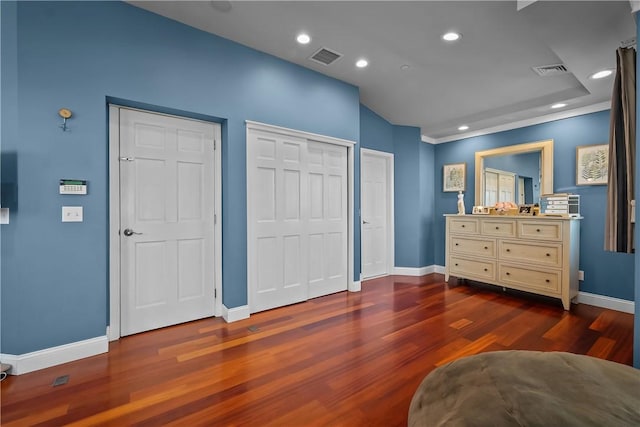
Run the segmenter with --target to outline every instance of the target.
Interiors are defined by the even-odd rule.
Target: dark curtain
[[[630,253],[634,253],[633,228],[631,210],[631,201],[635,199],[634,192],[635,161],[636,87],[635,81],[636,71],[636,51],[632,48],[618,48],[617,53],[617,68],[612,98],[610,126],[608,183],[605,238],[605,250]]]

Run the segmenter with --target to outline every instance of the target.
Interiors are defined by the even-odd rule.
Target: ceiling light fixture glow
[[[400,69],[403,71],[405,71],[409,69],[410,67],[410,65],[406,64],[402,64],[404,65],[401,65]]]
[[[590,78],[593,79],[601,79],[609,76],[612,75],[613,71],[609,69],[605,70],[602,70],[591,75]]]
[[[469,129],[469,126],[465,125],[462,125],[458,127],[459,132],[460,131],[464,131]]]
[[[459,40],[462,36],[461,34],[454,32],[449,32],[442,35],[442,39],[446,41],[455,41]]]
[[[298,35],[296,39],[298,43],[303,44],[308,44],[311,40],[310,36],[304,33],[302,33]]]
[[[552,109],[557,109],[562,108],[567,106],[567,104],[565,103],[556,103],[551,106]]]
[[[355,65],[359,68],[363,68],[368,66],[368,61],[365,59],[359,59],[356,63]]]

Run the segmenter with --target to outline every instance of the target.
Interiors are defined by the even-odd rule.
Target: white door
[[[499,201],[506,202],[515,202],[515,178],[513,174],[500,174],[499,179]]]
[[[247,135],[248,205],[248,277],[250,293],[250,311],[255,312],[303,301],[307,299],[347,289],[347,148],[309,141],[304,139],[280,134],[251,130]]]
[[[525,182],[523,177],[518,177],[518,204],[524,204],[525,202]]]
[[[120,109],[120,161],[121,205],[120,226],[121,264],[121,335],[127,335],[214,315],[214,186],[214,136],[219,134],[219,126],[215,124],[125,109]]]
[[[389,240],[390,217],[392,201],[389,182],[390,174],[389,168],[390,162],[388,156],[380,155],[363,150],[361,156],[361,227],[362,279],[389,274],[389,254],[392,249],[393,241]]]

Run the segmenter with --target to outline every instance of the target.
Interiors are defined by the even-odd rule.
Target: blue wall
[[[229,308],[246,304],[246,223],[245,120],[253,120],[355,141],[359,141],[359,88],[120,2],[29,2],[2,3],[2,155],[16,153],[16,183],[18,197],[11,207],[11,225],[2,226],[2,353],[19,354],[104,335],[108,316],[108,173],[107,97],[155,106],[159,111],[180,111],[189,116],[219,118],[223,123],[223,303]],[[63,177],[88,179],[88,196],[59,196],[56,182]],[[84,205],[84,223],[62,223],[60,219],[61,205]],[[57,110],[63,106],[75,112],[69,123],[72,132],[62,133]],[[17,49],[3,49],[15,43]]]
[[[444,164],[466,162],[467,168],[465,202],[468,212],[474,203],[475,152],[520,143],[554,139],[554,191],[575,193],[581,196],[581,212],[584,217],[581,223],[580,267],[585,273],[585,280],[580,283],[580,290],[586,292],[629,300],[634,300],[634,287],[631,279],[634,275],[634,255],[604,252],[604,224],[607,186],[575,186],[575,154],[577,145],[604,144],[608,142],[609,128],[609,110],[585,115],[527,127],[440,144],[435,147],[435,181],[436,185],[435,204],[435,264],[444,265],[445,222],[442,214],[456,212],[456,193],[442,193],[442,169]]]

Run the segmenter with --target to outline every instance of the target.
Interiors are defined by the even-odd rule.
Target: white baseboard
[[[580,291],[576,298],[576,302],[614,310],[627,313],[634,314],[634,302],[632,301],[606,296],[598,295]]]
[[[409,267],[394,267],[394,275],[420,276],[426,275],[434,272],[435,266],[431,265],[432,266],[426,266],[417,268]]]
[[[443,274],[445,274],[445,266],[435,265],[434,266],[434,273]]]
[[[245,305],[229,309],[224,305],[222,305],[222,316],[227,323],[229,323],[249,318],[250,316],[250,310],[248,305]]]
[[[6,364],[10,364],[13,368],[8,372],[13,375],[19,375],[85,358],[108,352],[108,338],[106,335],[77,342],[49,348],[19,355],[5,354],[0,354],[0,360]]]
[[[361,291],[361,281],[354,281],[348,285],[348,291],[351,292],[357,292]]]

